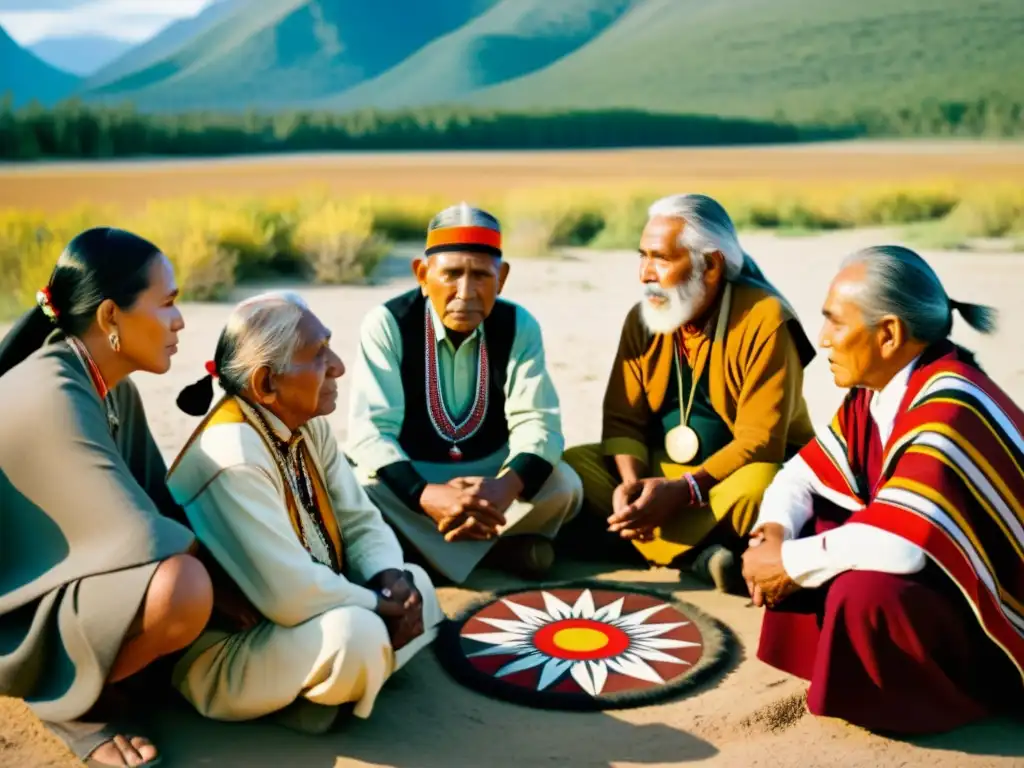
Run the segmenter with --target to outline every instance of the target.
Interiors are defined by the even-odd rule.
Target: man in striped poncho
[[[866,249],[850,256],[835,279],[824,306],[822,340],[837,385],[851,389],[832,423],[785,466],[767,491],[744,563],[744,575],[755,604],[767,606],[757,656],[766,663],[810,681],[808,708],[813,714],[840,718],[873,730],[908,734],[946,731],[1020,704],[1024,690],[1024,413],[980,369],[971,354],[948,340],[954,310],[974,329],[988,333],[993,328],[993,310],[950,300],[934,271],[915,253],[899,246]]]

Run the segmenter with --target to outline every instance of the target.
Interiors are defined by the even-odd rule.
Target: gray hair
[[[428,226],[427,245],[424,252],[428,257],[441,252],[463,251],[487,254],[500,258],[502,254],[500,243],[501,227],[496,217],[486,211],[463,202],[440,211],[432,220]],[[466,227],[487,229],[497,234],[497,238],[489,238],[483,243],[479,238],[471,235],[457,238],[460,242],[456,242],[446,239],[442,242],[432,242],[432,233],[440,229]]]
[[[724,207],[712,198],[701,194],[676,194],[659,199],[648,208],[648,218],[663,217],[683,220],[686,224],[680,236],[679,245],[687,249],[691,254],[704,255],[718,251],[724,255],[727,280],[735,280],[743,269],[746,255],[740,244],[734,224]]]
[[[948,296],[938,276],[931,267],[920,255],[905,247],[893,245],[867,247],[847,256],[840,267],[864,265],[865,277],[859,303],[868,326],[874,326],[886,315],[897,316],[905,325],[908,333],[913,339],[929,344],[948,338],[952,329],[952,311],[957,310],[969,326],[981,333],[987,334],[995,331],[997,312],[992,307],[955,301]]]
[[[281,372],[289,366],[302,340],[296,329],[309,306],[302,297],[292,291],[273,291],[254,296],[237,305],[229,317],[217,345],[215,360],[221,386],[228,394],[239,394],[245,389],[253,374],[262,367],[268,367],[274,372]]]
[[[445,209],[434,216],[428,227],[428,231],[443,228],[459,226],[471,226],[487,228],[499,232],[501,231],[500,225],[496,217],[484,210],[470,205],[465,201]]]

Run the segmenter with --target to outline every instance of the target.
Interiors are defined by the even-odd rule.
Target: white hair
[[[996,310],[986,306],[960,302],[950,299],[937,274],[921,256],[907,248],[895,245],[885,245],[865,248],[849,255],[842,261],[841,269],[859,264],[865,268],[865,277],[857,300],[868,326],[874,326],[887,314],[900,319],[913,339],[930,344],[949,337],[952,327],[952,311],[957,310],[969,326],[982,333],[990,333],[995,329]]]
[[[683,220],[686,225],[681,232],[678,244],[696,256],[703,256],[717,251],[723,254],[727,280],[736,280],[744,267],[745,253],[740,244],[734,224],[727,212],[717,201],[703,194],[676,194],[659,199],[648,208],[648,218],[663,217]]]
[[[219,341],[216,356],[221,385],[229,394],[239,394],[245,389],[254,373],[262,367],[267,367],[274,372],[281,372],[288,367],[302,340],[297,330],[304,313],[309,309],[304,299],[293,291],[273,291],[260,294],[243,301],[235,307],[228,319]]]

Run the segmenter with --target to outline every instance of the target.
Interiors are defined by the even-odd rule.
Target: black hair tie
[[[177,397],[176,403],[180,410],[191,416],[201,417],[207,413],[212,403],[214,396],[213,380],[216,374],[216,369],[212,362],[207,362],[207,374],[194,383],[184,388]]]

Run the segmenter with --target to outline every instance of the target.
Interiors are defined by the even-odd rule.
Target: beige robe
[[[280,711],[299,697],[329,706],[352,702],[357,716],[368,717],[385,680],[432,640],[443,615],[428,576],[418,567],[405,564],[398,541],[356,479],[324,418],[313,419],[294,435],[266,409],[259,411],[282,441],[304,440],[328,499],[325,505],[343,545],[342,574],[311,558],[295,531],[301,521],[268,445],[251,423],[254,408],[238,398],[228,398],[211,412],[173,466],[168,479],[170,489],[183,506],[197,537],[265,620],[245,632],[211,627],[175,665],[174,684],[202,715],[221,720],[245,720]],[[424,634],[395,654],[383,621],[374,611],[378,595],[364,584],[375,575],[386,569],[406,569],[412,572],[423,599]]]

